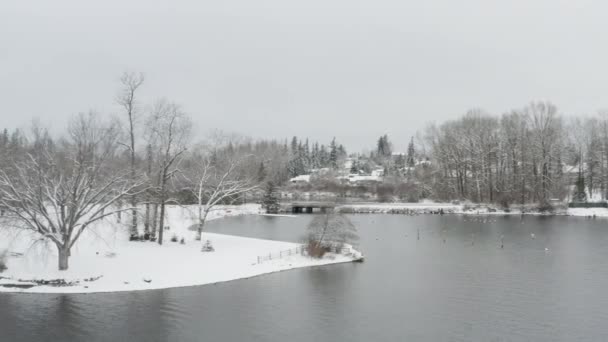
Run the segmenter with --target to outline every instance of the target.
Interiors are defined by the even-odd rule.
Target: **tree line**
[[[605,115],[583,118],[568,118],[559,114],[556,106],[549,102],[534,102],[522,108],[497,116],[478,110],[471,110],[458,119],[428,126],[424,131],[422,142],[427,145],[433,163],[432,196],[441,200],[463,199],[479,202],[499,203],[507,206],[511,204],[537,203],[543,206],[548,205],[552,199],[571,200],[574,192],[596,194],[602,199],[606,199],[608,190],[608,119]],[[571,189],[575,183],[581,184],[581,179],[586,186]]]

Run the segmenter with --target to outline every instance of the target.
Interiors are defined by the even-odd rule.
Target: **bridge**
[[[316,210],[320,212],[324,212],[328,209],[332,209],[336,207],[336,204],[332,202],[324,202],[302,201],[292,202],[287,205],[287,211],[291,211],[293,213],[312,213]]]

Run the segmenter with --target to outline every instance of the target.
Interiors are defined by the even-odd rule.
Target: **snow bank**
[[[608,208],[568,208],[567,213],[567,215],[571,216],[590,217],[608,217]]]
[[[434,203],[426,202],[424,203],[378,203],[356,204],[347,204],[338,206],[338,210],[343,213],[370,213],[393,214],[404,214],[411,215],[424,214],[457,213],[462,212],[462,206],[445,203]]]
[[[167,225],[171,228],[165,231],[165,242],[163,246],[150,242],[128,242],[128,229],[121,225],[105,222],[84,235],[72,251],[69,271],[57,271],[57,260],[54,246],[42,244],[31,246],[31,238],[23,234],[4,234],[0,242],[0,250],[7,247],[12,253],[23,253],[23,257],[15,254],[8,259],[8,270],[0,275],[0,292],[59,293],[88,293],[145,290],[211,284],[297,268],[354,261],[352,256],[334,254],[322,259],[313,259],[300,255],[293,255],[257,264],[258,256],[273,254],[295,248],[299,244],[208,233],[203,232],[203,241],[210,240],[216,252],[201,252],[202,241],[195,241],[195,232],[187,229],[197,222],[193,208],[168,207]],[[257,214],[261,211],[258,205],[220,207],[210,214],[210,219],[247,214]],[[20,278],[28,286],[39,280],[49,280],[62,279],[75,285],[59,287],[41,285],[28,288],[5,287],[1,286],[19,284]],[[169,241],[173,235],[185,239],[185,245]]]

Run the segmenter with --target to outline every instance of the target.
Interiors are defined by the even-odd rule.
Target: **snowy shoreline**
[[[442,214],[463,215],[512,216],[520,215],[531,216],[560,216],[583,217],[608,217],[608,208],[559,208],[552,212],[542,212],[528,208],[523,213],[520,208],[515,207],[508,211],[498,209],[491,205],[486,204],[472,205],[468,205],[445,203],[426,202],[416,203],[364,203],[342,204],[336,207],[341,213],[350,214],[385,214],[408,215]]]
[[[295,243],[257,239],[203,232],[203,240],[211,240],[216,252],[201,252],[202,242],[194,239],[195,232],[189,229],[196,221],[192,208],[170,207],[167,213],[167,222],[171,229],[165,232],[167,240],[163,246],[150,242],[129,242],[126,230],[122,225],[104,222],[102,227],[95,227],[74,248],[69,270],[60,272],[56,266],[56,252],[52,245],[31,246],[32,237],[25,234],[1,235],[0,250],[7,249],[9,253],[7,270],[0,274],[0,293],[93,293],[135,291],[207,285],[251,277],[298,268],[335,264],[355,261],[351,255],[331,254],[322,259],[312,259],[303,255],[295,254],[272,260],[258,263],[258,257],[293,250],[301,245]],[[486,215],[522,215],[518,209],[510,212],[495,210],[483,205],[466,210],[464,205],[428,203],[354,204],[343,205],[338,208],[344,213],[401,214],[415,215],[424,214]],[[258,204],[221,207],[210,213],[209,220],[242,215],[263,215]],[[571,208],[558,213],[525,212],[524,215],[572,216],[587,217],[608,217],[608,208]],[[30,286],[32,280],[37,281],[61,280],[73,286],[36,285],[30,288],[4,287],[8,285]],[[169,241],[172,236],[185,239],[185,245]],[[294,215],[273,215],[281,217]],[[162,264],[170,267],[157,267]]]
[[[101,293],[163,289],[214,284],[299,268],[328,265],[355,261],[354,255],[330,254],[321,259],[315,259],[296,253],[284,253],[296,249],[300,244],[203,232],[203,241],[210,240],[215,248],[215,252],[201,252],[202,241],[194,241],[195,232],[188,229],[195,221],[187,208],[173,207],[168,210],[168,225],[172,228],[165,232],[167,240],[163,246],[150,242],[129,242],[124,227],[98,227],[78,243],[70,259],[70,268],[66,271],[57,271],[55,251],[48,247],[29,250],[24,243],[27,239],[14,238],[7,246],[0,245],[0,249],[8,247],[10,252],[24,255],[8,257],[8,270],[0,274],[0,293]],[[260,213],[259,205],[229,206],[213,212],[211,219]],[[14,285],[26,287],[33,285],[29,280],[58,280],[63,280],[72,286],[58,286],[40,285],[27,288],[5,287]],[[258,256],[275,255],[283,253],[282,257],[260,262]],[[186,240],[185,244],[168,241],[173,235]],[[41,263],[40,255],[48,252],[44,257]]]

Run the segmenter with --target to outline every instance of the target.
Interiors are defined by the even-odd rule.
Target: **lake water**
[[[353,215],[352,219],[358,228],[361,239],[358,244],[367,257],[366,262],[295,270],[209,286],[113,294],[53,295],[0,294],[0,341],[350,341],[603,341],[608,339],[608,220],[558,217],[492,217],[369,215]],[[302,215],[296,218],[242,217],[213,222],[208,228],[213,232],[298,242],[312,216]],[[205,265],[193,265],[194,272]],[[501,234],[505,245],[501,249]]]

